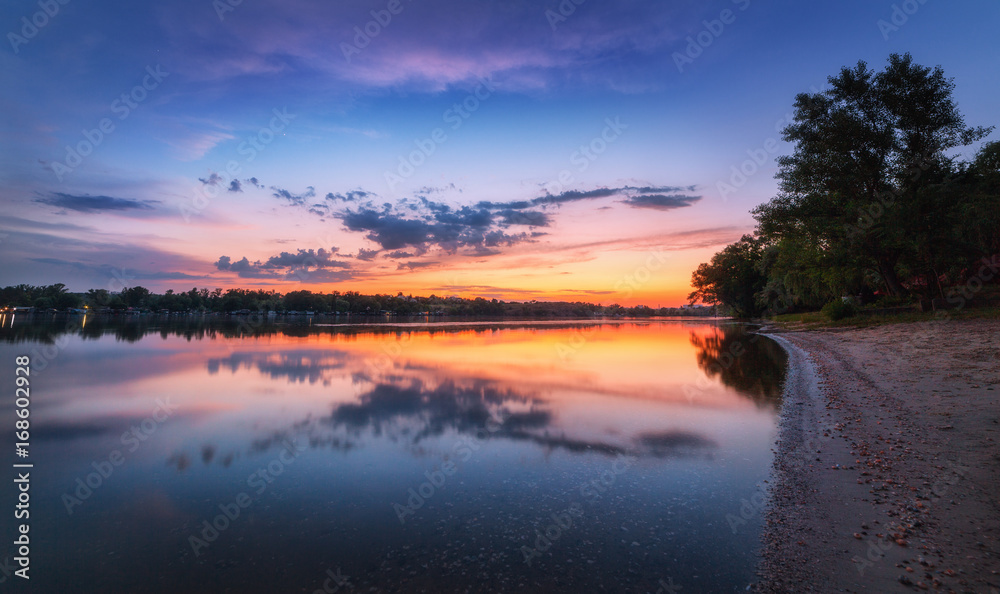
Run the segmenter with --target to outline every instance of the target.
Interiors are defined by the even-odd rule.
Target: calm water
[[[752,581],[760,519],[757,504],[769,468],[785,360],[779,346],[733,325],[667,320],[584,323],[460,323],[396,325],[244,324],[188,320],[88,323],[65,333],[66,320],[6,319],[0,332],[0,373],[13,393],[14,356],[31,355],[31,591],[38,592],[478,592],[666,592],[672,583],[688,593],[741,591]],[[0,411],[5,479],[2,494],[4,538],[12,534],[14,439],[12,398]],[[15,556],[9,543],[0,554]]]

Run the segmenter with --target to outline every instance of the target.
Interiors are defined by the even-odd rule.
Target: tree
[[[862,61],[829,80],[830,90],[797,96],[793,122],[782,131],[784,140],[795,143],[794,155],[778,157],[780,189],[778,196],[754,210],[759,233],[772,242],[791,238],[811,249],[824,251],[828,265],[848,269],[870,269],[877,273],[885,289],[894,296],[907,293],[899,272],[924,273],[927,278],[937,277],[936,255],[946,248],[948,222],[961,215],[961,201],[946,200],[938,188],[951,177],[956,167],[946,151],[973,143],[987,136],[991,128],[967,127],[952,97],[954,86],[939,67],[929,68],[914,64],[911,54],[892,54],[884,71],[876,74]]]
[[[92,307],[99,308],[105,307],[110,299],[110,295],[107,289],[89,289],[86,294],[86,300]]]
[[[702,263],[692,275],[692,284],[696,289],[687,297],[692,304],[700,300],[705,303],[722,305],[732,310],[738,317],[751,317],[760,313],[761,309],[757,303],[756,294],[764,288],[767,279],[759,266],[763,256],[764,241],[751,235],[744,235],[739,241],[728,246],[714,256],[709,263]]]
[[[140,307],[145,304],[146,299],[150,296],[150,292],[147,288],[140,286],[136,286],[121,290],[121,298],[127,307]]]

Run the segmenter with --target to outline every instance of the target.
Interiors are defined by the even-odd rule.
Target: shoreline
[[[762,541],[756,592],[908,592],[929,589],[945,592],[978,592],[1000,594],[1000,376],[1000,320],[967,320],[791,332],[766,327],[762,333],[778,342],[790,356]]]

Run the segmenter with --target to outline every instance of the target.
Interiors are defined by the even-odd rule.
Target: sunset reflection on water
[[[335,561],[359,584],[381,591],[464,590],[476,572],[494,576],[490,588],[507,592],[525,580],[553,586],[651,587],[661,575],[687,573],[692,589],[742,585],[751,578],[756,531],[753,524],[733,535],[725,518],[758,489],[768,470],[784,361],[775,345],[736,326],[655,320],[596,323],[276,326],[252,333],[221,332],[197,338],[168,324],[130,330],[126,341],[120,328],[95,336],[61,335],[62,347],[35,379],[36,454],[48,471],[39,482],[39,554],[54,562],[47,575],[69,579],[101,560],[93,586],[129,588],[136,575],[158,575],[164,591],[216,591],[220,584],[239,584],[247,591],[300,591]],[[529,566],[521,548],[532,545],[539,522],[575,501],[584,511],[576,526]],[[251,506],[209,546],[194,551],[189,538],[242,490],[254,494]],[[122,450],[126,462],[68,514],[64,496],[112,450]],[[458,469],[423,505],[400,518],[410,492],[448,462]],[[303,449],[259,495],[247,486],[256,471],[277,457],[290,442]],[[624,457],[636,460],[607,493],[591,495],[580,488]],[[151,415],[159,403],[169,403],[170,416],[129,450],[122,435]],[[44,348],[44,341],[1,335],[5,357]],[[590,570],[553,581],[557,568],[585,566]],[[260,559],[281,559],[277,575],[256,568]],[[729,564],[725,571],[696,570],[722,560]],[[132,570],[107,568],[107,555]],[[478,553],[455,566],[471,543]],[[71,550],[66,539],[92,543]],[[734,350],[741,354],[730,361],[719,354]]]

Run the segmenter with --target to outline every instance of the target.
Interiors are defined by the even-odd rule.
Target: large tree
[[[692,275],[692,284],[696,289],[688,296],[691,302],[701,301],[708,304],[718,304],[727,307],[740,317],[749,317],[759,314],[761,310],[756,301],[756,294],[765,287],[766,278],[758,265],[762,258],[764,246],[762,241],[750,235],[744,235],[739,241],[726,247],[720,252],[714,255],[710,263],[702,263]]]
[[[966,126],[953,98],[954,83],[940,69],[916,65],[910,55],[892,54],[884,71],[876,73],[863,61],[829,79],[830,89],[821,92],[801,94],[796,98],[793,122],[783,130],[783,139],[796,145],[793,155],[779,158],[779,196],[754,210],[760,235],[774,242],[790,239],[824,253],[827,265],[848,270],[869,269],[876,272],[886,290],[895,296],[906,293],[900,272],[937,279],[937,256],[949,236],[947,223],[962,216],[963,203],[938,190],[955,174],[955,164],[948,151],[983,139],[992,129]]]

